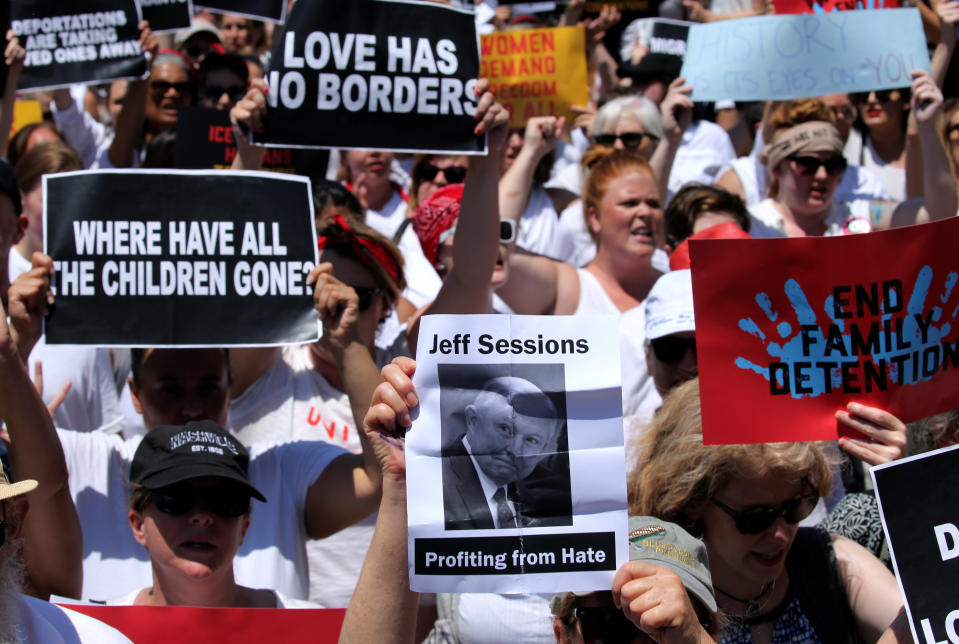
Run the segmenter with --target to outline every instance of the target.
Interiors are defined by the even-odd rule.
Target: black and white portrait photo
[[[572,525],[572,514],[566,410],[565,373],[563,364],[437,364],[440,387],[443,501],[446,530],[523,528]]]

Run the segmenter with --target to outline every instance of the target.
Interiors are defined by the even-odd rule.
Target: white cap
[[[695,332],[695,326],[691,273],[689,269],[667,272],[659,278],[650,291],[645,302],[645,338],[650,340],[669,335],[684,332]]]

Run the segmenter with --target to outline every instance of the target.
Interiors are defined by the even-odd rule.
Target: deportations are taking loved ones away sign
[[[256,172],[207,171],[115,170],[44,175],[44,246],[55,262],[56,307],[46,324],[46,341],[52,344],[89,344],[109,346],[245,346],[308,342],[318,339],[318,322],[307,277],[318,258],[310,186],[308,178]]]
[[[881,232],[835,237],[778,239],[694,240],[690,242],[704,442],[715,444],[836,439],[838,429],[834,413],[853,401],[885,409],[907,422],[955,407],[959,381],[959,262],[954,244],[959,235],[959,217],[942,221]]]
[[[626,481],[622,426],[618,326],[613,316],[432,315],[421,319],[414,381],[421,402],[406,440],[411,589],[430,592],[545,592],[608,589],[616,569],[626,558]]]

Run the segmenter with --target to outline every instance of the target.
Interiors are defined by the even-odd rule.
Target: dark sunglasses
[[[765,506],[755,506],[739,511],[733,509],[715,499],[711,501],[734,520],[736,528],[741,534],[748,535],[760,534],[772,526],[781,515],[788,524],[797,524],[811,514],[819,499],[818,493],[810,493],[784,502],[779,507]]]
[[[181,516],[194,510],[200,501],[212,513],[218,516],[232,518],[241,516],[249,512],[251,495],[249,491],[237,485],[224,484],[211,487],[198,487],[191,485],[177,485],[150,491],[150,496],[157,510],[165,514]]]
[[[421,181],[433,181],[439,173],[443,174],[446,182],[451,184],[462,183],[465,179],[467,168],[459,166],[450,166],[443,168],[438,167],[430,163],[423,163],[418,168],[418,179]]]
[[[227,94],[231,103],[236,103],[246,95],[246,88],[241,85],[235,85],[224,87],[213,85],[205,85],[200,90],[201,98],[207,100],[218,101],[223,94]]]
[[[653,144],[660,140],[656,136],[643,132],[625,132],[620,134],[598,134],[594,136],[595,143],[597,144],[611,147],[615,145],[616,141],[620,140],[627,149],[634,149],[640,146],[645,138],[649,138]]]
[[[157,80],[154,81],[150,81],[150,86],[153,91],[165,95],[170,89],[174,89],[181,95],[191,94],[192,84],[186,81],[173,83],[167,81]]]
[[[891,100],[891,93],[896,90],[885,89],[887,90],[876,90],[873,92],[860,92],[852,94],[851,97],[855,104],[862,104],[868,102],[868,100],[870,93],[874,93],[878,102],[881,104],[885,104]]]
[[[687,338],[671,335],[661,337],[651,340],[651,344],[655,355],[659,362],[667,364],[674,364],[680,362],[685,356],[688,350],[692,350],[694,356],[698,355],[694,338]]]
[[[622,610],[614,607],[575,607],[574,614],[580,623],[584,642],[591,644],[617,644],[632,641],[639,631],[633,623],[627,619]]]
[[[823,159],[813,156],[793,156],[787,157],[794,165],[798,173],[805,176],[812,176],[816,174],[821,166],[825,167],[827,174],[834,177],[843,175],[847,167],[847,160],[842,156],[838,155]]]
[[[357,293],[358,299],[358,310],[362,312],[370,308],[375,295],[379,294],[383,294],[383,290],[378,287],[366,287],[352,286],[353,290]]]

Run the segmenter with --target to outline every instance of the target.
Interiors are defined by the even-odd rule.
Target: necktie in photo
[[[506,491],[503,486],[497,489],[492,498],[496,504],[497,516],[497,523],[499,528],[513,528],[517,527],[515,517],[507,501]]]

